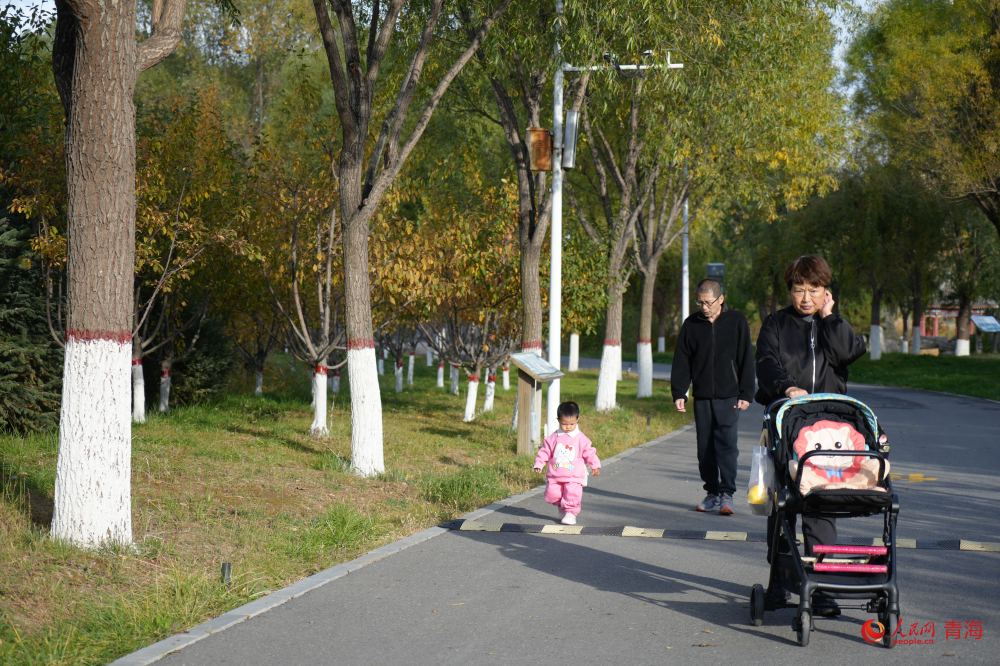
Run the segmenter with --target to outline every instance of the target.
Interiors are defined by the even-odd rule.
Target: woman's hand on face
[[[786,390],[785,394],[788,398],[792,399],[800,397],[808,394],[808,392],[800,388],[796,387],[791,387]]]
[[[821,319],[826,317],[832,314],[833,308],[835,303],[829,290],[827,290],[825,298],[821,307],[819,313]]]

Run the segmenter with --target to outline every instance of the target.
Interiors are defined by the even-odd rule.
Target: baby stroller
[[[867,602],[857,606],[840,606],[875,613],[883,628],[882,644],[889,649],[899,616],[899,598],[896,580],[896,524],[899,508],[898,497],[894,494],[888,474],[888,444],[873,412],[865,405],[849,396],[836,394],[813,394],[794,399],[783,398],[770,404],[765,413],[762,441],[773,459],[775,486],[772,511],[775,515],[768,588],[756,583],[751,589],[749,611],[751,625],[761,626],[764,612],[790,607],[798,609],[792,625],[800,646],[807,647],[813,624],[813,601],[858,600]],[[796,515],[838,518],[883,515],[883,539],[854,540],[858,545],[816,545],[810,558],[802,554],[790,524]],[[788,602],[788,593],[798,594],[798,605]]]

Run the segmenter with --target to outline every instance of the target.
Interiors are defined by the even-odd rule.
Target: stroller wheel
[[[796,631],[798,644],[802,647],[806,647],[809,643],[812,620],[810,613],[804,610],[799,616],[796,626]]]
[[[764,608],[764,601],[765,591],[762,585],[756,584],[751,587],[749,608],[750,622],[751,626],[761,626],[763,622]]]
[[[892,613],[886,612],[884,613],[879,613],[879,622],[884,626],[884,633],[882,637],[882,645],[890,650],[894,645],[892,635],[897,627],[899,615],[894,612]]]

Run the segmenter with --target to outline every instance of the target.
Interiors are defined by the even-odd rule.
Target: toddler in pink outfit
[[[533,470],[539,474],[547,463],[547,485],[544,498],[546,502],[560,507],[560,523],[574,525],[581,508],[582,494],[587,475],[586,464],[590,464],[595,477],[599,476],[601,463],[591,441],[578,429],[579,407],[575,402],[566,402],[559,405],[557,415],[560,426],[558,430],[546,438],[536,457]]]

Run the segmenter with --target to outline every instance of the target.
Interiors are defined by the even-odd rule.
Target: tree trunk
[[[579,333],[574,332],[570,334],[569,349],[569,357],[568,372],[577,372],[579,369]]]
[[[467,391],[467,398],[463,422],[469,422],[475,419],[475,409],[477,397],[479,381],[479,374],[474,374],[469,377]]]
[[[161,363],[160,395],[159,402],[159,411],[164,414],[169,414],[170,409],[169,404],[169,397],[171,385],[172,367],[173,357],[170,353]]]
[[[444,388],[444,363],[440,361],[438,365],[437,378],[437,388]]]
[[[495,389],[496,378],[495,376],[495,368],[489,368],[487,371],[487,379],[484,402],[483,412],[492,412],[494,407]]]
[[[869,345],[870,359],[873,361],[880,360],[883,346],[883,330],[881,324],[881,310],[882,290],[874,287],[872,291],[871,310],[871,323],[869,339]]]
[[[433,367],[433,350],[428,346],[426,350],[426,367]]]
[[[912,290],[913,290],[913,311],[912,334],[911,354],[917,355],[921,355],[921,324],[923,320],[924,309],[923,308],[923,293],[922,272],[920,267],[916,266],[914,270]]]
[[[327,425],[327,368],[323,365],[317,365],[314,370],[312,384],[313,382],[314,402],[314,419],[311,426],[309,434],[315,437],[325,437],[329,435],[329,431]]]
[[[622,297],[617,284],[610,289],[609,302],[607,309],[606,330],[599,375],[595,407],[598,412],[606,412],[616,408],[616,399],[617,381],[621,371],[621,339],[622,311]]]
[[[665,353],[666,323],[667,316],[665,306],[664,307],[664,311],[659,315],[658,320],[657,352],[662,354]]]
[[[414,385],[415,352],[411,351],[409,355],[409,362],[407,372],[407,385]]]
[[[510,387],[509,365],[505,364],[502,369],[503,386],[503,390],[508,391]]]
[[[332,385],[331,389],[334,394],[339,394],[340,390],[340,370],[333,370]]]
[[[132,420],[137,423],[145,423],[146,419],[145,414],[145,389],[142,359],[133,357],[132,362],[133,411],[132,416]]]
[[[136,77],[135,2],[72,6],[63,0],[57,4],[58,19],[53,47],[53,67],[66,114],[65,143],[67,210],[68,310],[59,444],[51,536],[85,546],[107,541],[131,543],[131,433],[129,396],[135,213],[135,110],[132,98]]]
[[[262,395],[263,383],[263,371],[258,369],[255,373],[255,395]]]
[[[457,366],[451,364],[450,377],[450,392],[454,395],[459,395],[459,371]]]
[[[637,398],[652,397],[652,382],[653,366],[651,337],[652,327],[653,305],[657,267],[659,255],[646,266],[646,272],[643,278],[643,283],[639,332],[639,338],[637,346],[638,376]]]
[[[395,369],[395,392],[400,394],[403,390],[403,363],[401,359],[395,361],[394,365]]]
[[[541,247],[529,242],[521,242],[521,260],[520,264],[521,276],[522,316],[522,339],[521,347],[523,352],[533,352],[540,353],[542,349],[542,315],[539,270]]]
[[[956,343],[955,356],[968,356],[970,353],[970,334],[972,307],[972,299],[965,295],[959,295],[959,309],[956,324]]]
[[[378,370],[378,376],[385,376],[385,366],[384,368],[385,354],[383,349],[383,353],[378,358],[377,366]]]

